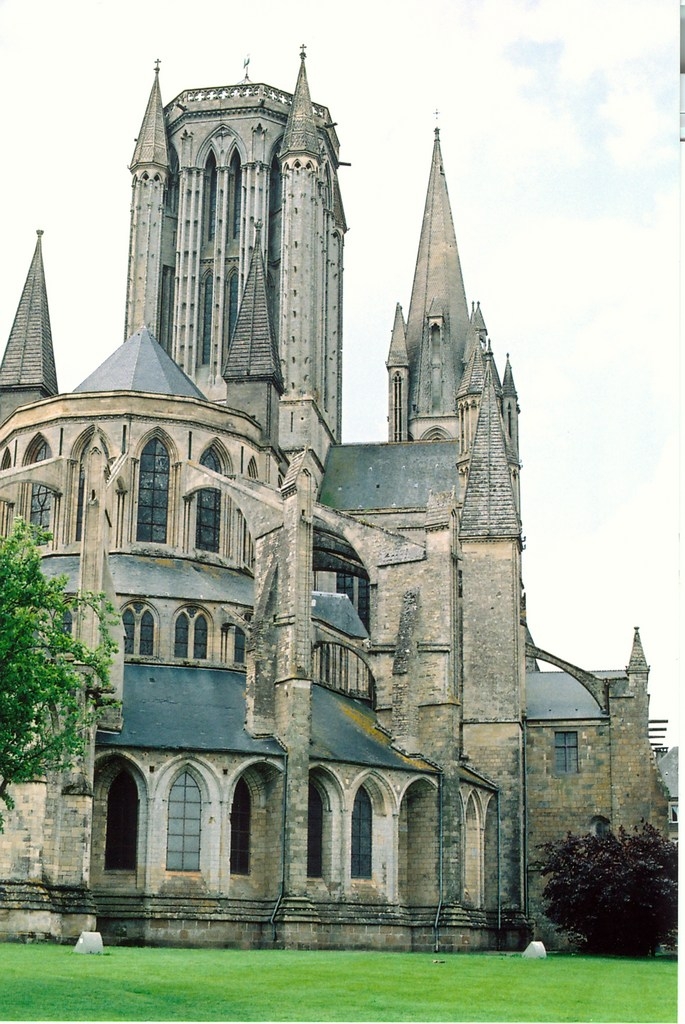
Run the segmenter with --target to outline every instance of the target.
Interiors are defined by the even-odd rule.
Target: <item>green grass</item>
[[[68,946],[1,944],[0,949],[0,1020],[141,1021],[488,1021],[663,1022],[676,1020],[677,963],[667,960],[633,960],[551,955],[541,961],[497,954],[440,955],[367,952],[311,952],[108,948],[103,955],[78,955]]]

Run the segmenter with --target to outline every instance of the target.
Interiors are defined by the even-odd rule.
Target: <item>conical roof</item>
[[[58,394],[58,388],[44,271],[41,240],[43,232],[39,229],[36,245],[0,369],[0,389],[35,388],[41,390],[47,398]]]
[[[169,156],[161,94],[159,83],[159,67],[155,71],[155,76],[142,124],[137,140],[131,164],[131,170],[135,170],[140,165],[151,165],[166,172],[169,167]]]
[[[483,353],[478,341],[472,349],[471,355],[460,384],[457,394],[457,398],[461,398],[473,394],[480,395],[483,390],[485,378],[485,367]]]
[[[491,371],[492,362],[486,362],[485,380],[469,468],[469,472],[460,524],[460,537],[465,538],[498,537],[520,537],[520,522],[516,507],[508,460],[503,426]]]
[[[281,157],[291,153],[306,154],[318,157],[319,153],[318,137],[305,66],[305,53],[303,48],[300,54],[301,62],[296,86],[281,148]]]
[[[635,627],[630,659],[627,668],[627,673],[640,672],[647,672],[649,669],[642,645],[639,631],[639,627]]]
[[[449,377],[456,377],[454,384],[455,390],[461,376],[465,348],[469,327],[469,318],[462,273],[442,157],[438,130],[436,128],[429,180],[407,324],[407,346],[412,369],[418,366],[422,344],[427,340],[426,322],[428,314],[444,316],[452,355],[452,367],[446,368]]]
[[[204,395],[158,343],[146,327],[142,327],[123,344],[88,377],[75,388],[75,392],[84,393],[118,391],[133,391],[171,396],[191,397],[206,400]]]
[[[237,381],[250,378],[271,379],[282,389],[282,376],[277,345],[270,319],[260,233],[258,229],[243,295],[230,344],[223,375],[225,381]]]
[[[502,385],[502,392],[504,396],[509,396],[517,398],[517,392],[514,382],[513,375],[509,359],[509,355],[507,354],[505,369]]]
[[[387,362],[387,367],[404,367],[409,366],[406,342],[406,328],[401,305],[397,302]]]

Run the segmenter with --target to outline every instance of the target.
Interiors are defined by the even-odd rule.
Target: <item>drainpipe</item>
[[[439,826],[439,875],[438,879],[439,893],[439,897],[434,924],[434,952],[439,953],[439,920],[442,908],[443,900],[443,785],[443,775],[441,771],[438,777],[438,804]]]
[[[282,804],[282,830],[281,853],[281,877],[280,890],[270,918],[270,924],[272,928],[272,941],[275,946],[277,935],[277,930],[275,920],[284,896],[285,890],[286,864],[285,855],[287,808],[288,759],[288,754],[286,750],[284,757],[283,795]]]
[[[523,810],[523,835],[522,839],[523,867],[523,904],[524,914],[527,920],[529,913],[528,884],[528,811],[527,780],[527,761],[526,757],[527,743],[527,720],[525,715],[522,720],[522,768],[523,784],[522,788]]]
[[[497,788],[496,793],[497,825],[497,926],[498,948],[501,948],[501,921],[502,917],[501,896],[501,825],[500,802],[500,792]]]

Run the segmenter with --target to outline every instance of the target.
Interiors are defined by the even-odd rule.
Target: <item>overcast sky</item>
[[[519,395],[526,586],[530,629],[537,644],[587,669],[626,667],[635,625],[639,625],[651,674],[652,718],[670,718],[669,740],[676,742],[678,595],[678,5],[668,0],[420,0],[292,1],[237,5],[209,0],[152,4],[122,0],[0,0],[0,87],[3,101],[3,159],[0,165],[0,347],[6,342],[35,243],[35,229],[44,229],[43,249],[60,390],[70,391],[122,342],[130,198],[129,164],[158,59],[164,103],[185,89],[240,82],[248,53],[250,79],[293,91],[303,42],[312,97],[330,108],[341,142],[341,184],[346,212],[344,441],[386,440],[386,358],[396,301],[407,314],[436,123],[439,128],[468,301],[480,301],[501,373],[508,351]]]

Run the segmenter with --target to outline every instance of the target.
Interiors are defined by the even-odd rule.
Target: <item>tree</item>
[[[49,535],[17,519],[11,534],[0,541],[0,798],[9,810],[14,806],[8,787],[42,777],[47,771],[68,769],[84,750],[89,725],[93,722],[98,707],[112,702],[108,670],[116,647],[108,631],[112,610],[101,594],[66,594],[66,577],[48,578],[42,573],[39,545],[49,539]],[[92,649],[78,639],[75,627],[82,615],[95,614],[99,625],[100,642]],[[0,832],[5,821],[0,813]]]
[[[565,839],[544,844],[542,874],[550,876],[543,891],[547,916],[585,952],[637,956],[652,955],[658,945],[673,938],[677,924],[677,846],[649,823],[644,822],[629,832],[621,827],[617,833],[574,835],[569,833]]]

